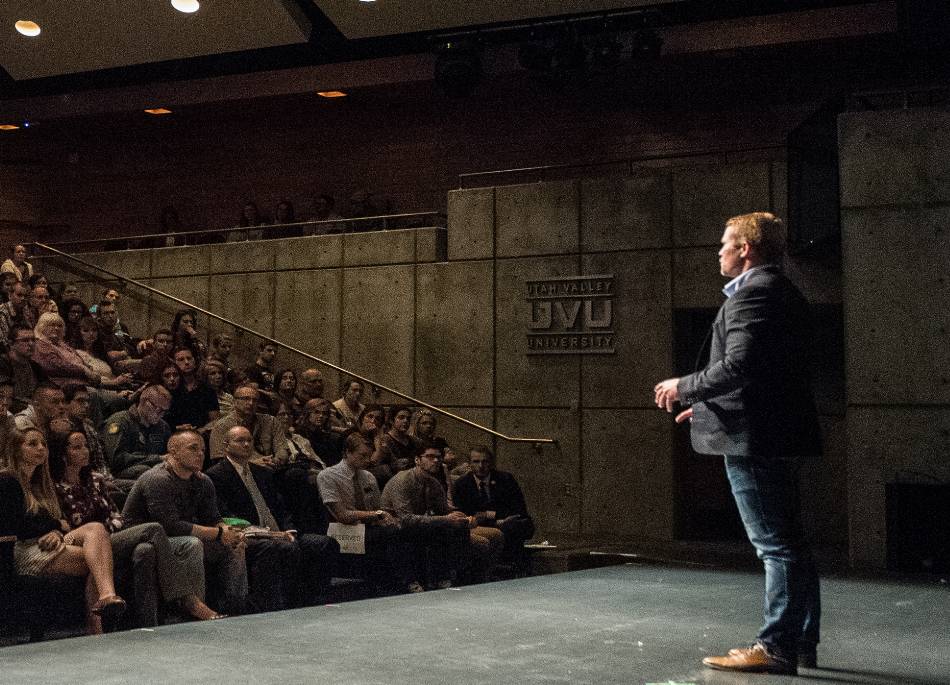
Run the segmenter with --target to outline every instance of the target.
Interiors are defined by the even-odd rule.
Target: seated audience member
[[[424,407],[417,410],[413,415],[408,434],[419,447],[428,446],[435,446],[443,456],[448,443],[443,438],[436,435],[437,427],[437,418],[435,412]],[[447,477],[447,471],[444,467],[444,456],[443,462],[436,477],[444,489],[449,493],[449,481]]]
[[[227,371],[225,365],[209,357],[202,365],[200,375],[202,379],[217,395],[220,411],[222,416],[229,414],[233,409],[233,395],[225,390],[226,378]]]
[[[206,350],[197,328],[198,323],[197,314],[194,310],[184,309],[176,312],[171,328],[174,349],[186,347],[192,351],[196,362],[203,360],[206,355]]]
[[[335,210],[335,200],[331,195],[325,193],[318,195],[314,200],[312,221],[331,221],[338,220],[342,218]]]
[[[60,306],[61,317],[63,316],[66,326],[65,339],[73,345],[79,340],[79,327],[81,320],[89,315],[85,303],[78,299],[66,299],[61,301]]]
[[[217,615],[199,599],[204,592],[203,552],[200,541],[188,535],[169,539],[161,525],[154,522],[125,527],[121,515],[110,496],[104,479],[92,469],[85,434],[79,430],[53,436],[50,446],[50,470],[64,518],[71,530],[92,523],[102,524],[109,533],[116,579],[133,578],[135,601],[140,626],[158,625],[159,590],[162,599],[198,619],[212,619]],[[139,549],[139,545],[148,545],[152,549]],[[152,579],[157,579],[158,588]]]
[[[5,354],[9,351],[10,336],[14,327],[19,323],[23,326],[22,317],[22,311],[26,303],[27,291],[26,287],[19,283],[15,283],[11,289],[9,299],[0,305],[0,340],[0,353]]]
[[[450,502],[452,496],[453,486],[458,479],[472,472],[468,462],[459,455],[452,446],[448,445],[443,449],[443,469],[445,474],[444,478],[449,485],[448,491]]]
[[[76,338],[66,340],[74,349],[85,365],[91,369],[99,378],[99,382],[93,384],[100,387],[117,390],[128,389],[133,384],[134,378],[132,373],[126,372],[117,376],[113,372],[109,357],[102,339],[101,330],[95,319],[90,316],[84,316],[79,323]]]
[[[62,387],[66,412],[66,417],[69,421],[72,429],[81,431],[85,435],[89,458],[90,468],[108,481],[112,480],[111,470],[105,455],[105,449],[94,424],[89,418],[90,399],[88,390],[85,385],[77,383],[67,383]]]
[[[286,431],[286,435],[289,463],[300,465],[308,470],[318,472],[329,465],[315,450],[311,442],[305,435],[311,423],[309,414],[305,412],[299,415],[295,424],[291,424]],[[342,442],[337,433],[331,433],[332,436]],[[315,417],[318,421],[322,418],[317,410]],[[312,400],[316,404],[326,401]]]
[[[258,389],[269,396],[273,396],[275,389],[275,372],[274,368],[277,351],[277,346],[272,343],[266,342],[262,342],[259,346],[259,352],[255,360],[254,364],[246,368],[244,372],[248,380],[257,384]]]
[[[225,434],[225,457],[209,468],[207,474],[214,483],[220,510],[224,515],[242,518],[254,525],[266,528],[278,535],[248,539],[246,554],[251,591],[258,608],[266,611],[286,608],[294,603],[297,585],[305,589],[301,599],[312,600],[329,585],[334,559],[339,550],[337,542],[323,535],[293,533],[294,526],[281,498],[271,470],[250,462],[254,454],[253,439],[249,430],[243,426],[234,426]]]
[[[369,580],[380,586],[392,586],[393,580],[405,590],[413,578],[412,560],[415,550],[403,541],[400,532],[398,519],[380,508],[380,492],[374,476],[365,469],[371,464],[372,449],[358,432],[352,432],[344,440],[344,458],[336,465],[322,470],[318,476],[319,490],[323,501],[333,520],[339,523],[350,525],[361,523],[365,525],[365,558]]]
[[[279,224],[285,224],[296,222],[294,207],[291,201],[287,199],[281,199],[277,204],[275,212],[275,219],[274,223]]]
[[[110,365],[120,371],[130,371],[134,372],[141,362],[133,357],[137,350],[137,342],[125,328],[119,323],[116,305],[114,301],[107,299],[102,299],[98,305],[96,318],[100,331],[100,338],[107,355]]]
[[[317,478],[320,471],[329,466],[314,449],[310,441],[303,432],[308,422],[308,415],[304,413],[297,416],[297,426],[289,425],[285,433],[289,462],[281,471],[278,483],[285,502],[298,529],[303,532],[325,533],[328,523],[320,497]],[[337,433],[329,433],[338,448],[342,441]],[[326,421],[328,412],[319,420]],[[289,411],[282,406],[281,411],[286,411],[290,419]],[[311,402],[326,402],[322,400],[312,400]],[[280,411],[277,420],[281,421]],[[333,463],[340,461],[338,457]]]
[[[26,282],[30,288],[41,287],[46,288],[48,292],[50,287],[47,277],[41,273],[36,272],[26,280]]]
[[[68,345],[63,338],[65,331],[65,325],[60,315],[47,312],[41,315],[34,330],[36,341],[32,358],[43,370],[50,380],[60,386],[66,382],[80,382],[95,386],[100,384],[100,376],[86,365],[75,349]]]
[[[248,201],[242,207],[241,214],[238,226],[251,230],[237,231],[229,231],[227,235],[227,242],[239,242],[249,240],[259,240],[263,238],[263,233],[260,229],[254,230],[254,227],[267,225],[268,221],[260,215],[256,202]]]
[[[32,328],[22,325],[15,325],[10,333],[10,342],[9,351],[6,355],[0,356],[0,377],[12,381],[14,388],[14,402],[11,411],[18,412],[26,408],[35,388],[40,384],[48,381],[46,374],[38,364],[32,360],[35,349],[35,335]]]
[[[232,366],[231,355],[234,343],[231,335],[227,333],[218,333],[212,337],[208,357],[210,359],[218,362],[223,365],[226,371],[225,380],[225,388],[230,391],[237,386],[235,375],[235,371]]]
[[[53,432],[62,432],[68,429],[69,422],[66,416],[66,409],[63,391],[59,387],[47,382],[36,385],[29,405],[14,417],[16,428],[21,431],[36,429],[48,436]]]
[[[140,395],[136,405],[112,415],[104,423],[101,434],[106,456],[112,472],[116,478],[134,480],[162,461],[172,430],[162,418],[171,405],[171,395],[164,387],[153,385],[145,388]]]
[[[318,369],[312,368],[308,368],[299,374],[298,381],[293,408],[295,412],[300,412],[311,399],[322,399],[324,390],[324,382],[322,374]]]
[[[253,437],[253,453],[252,458],[255,463],[268,466],[285,465],[288,461],[288,456],[285,433],[274,416],[257,412],[258,390],[249,385],[243,385],[235,390],[233,411],[217,420],[213,425],[210,438],[210,456],[213,461],[225,457],[226,437],[229,431],[236,426],[243,426],[251,432]]]
[[[333,402],[333,406],[337,413],[341,424],[348,429],[353,429],[357,428],[359,416],[365,408],[365,405],[361,403],[364,387],[362,381],[357,379],[353,379],[348,382],[345,390],[341,398]]]
[[[298,383],[296,373],[291,369],[285,369],[278,372],[275,376],[275,392],[274,403],[275,409],[281,404],[285,404],[289,411],[293,411],[296,389]]]
[[[14,557],[17,574],[38,576],[65,575],[86,577],[87,633],[94,634],[102,633],[102,618],[112,623],[124,613],[127,604],[115,593],[112,552],[109,535],[102,523],[89,523],[69,531],[63,524],[63,515],[49,471],[46,437],[38,430],[30,428],[12,435],[8,458],[9,469],[2,477],[8,480],[2,489],[8,498],[13,498],[17,522],[17,540],[14,547]]]
[[[155,384],[159,384],[166,388],[170,393],[174,394],[177,390],[181,383],[181,373],[172,359],[165,367],[163,367],[158,375],[151,380]]]
[[[173,337],[170,329],[160,328],[154,332],[150,340],[139,344],[139,348],[144,354],[136,373],[139,380],[147,382],[155,382],[156,378],[166,366],[173,364],[171,353],[173,349]]]
[[[494,453],[487,446],[479,446],[471,449],[469,461],[472,472],[456,481],[452,499],[455,507],[476,519],[481,526],[496,527],[501,530],[505,538],[505,552],[524,569],[527,563],[523,544],[534,535],[534,523],[528,511],[522,491],[513,475],[496,469]]]
[[[372,216],[373,212],[370,203],[370,192],[364,189],[357,189],[350,195],[346,212],[346,217],[352,219]]]
[[[0,273],[0,298],[4,302],[8,302],[16,284],[19,282],[14,274],[8,272]]]
[[[36,286],[29,289],[27,301],[21,312],[21,320],[34,330],[41,315],[48,312],[50,300],[48,290],[45,286]]]
[[[13,403],[13,386],[11,382],[5,379],[0,379],[0,469],[6,468],[7,449],[10,436],[17,430],[14,417],[10,410]]]
[[[398,472],[412,468],[414,461],[414,455],[417,449],[417,444],[412,437],[407,435],[412,413],[410,409],[405,407],[398,407],[393,416],[391,428],[379,438],[373,456],[373,465],[370,470],[376,477],[381,488],[385,486],[386,482]]]
[[[412,592],[422,591],[426,573],[426,560],[434,577],[432,585],[439,590],[450,587],[464,558],[468,554],[469,530],[475,522],[462,512],[449,510],[445,492],[435,477],[441,467],[441,452],[434,447],[420,449],[415,459],[414,468],[395,474],[387,483],[382,493],[380,507],[397,517],[404,535],[426,550],[426,554],[417,556],[413,579],[407,584]]]
[[[0,273],[9,273],[15,276],[17,282],[26,282],[29,278],[33,276],[33,267],[27,260],[27,249],[25,245],[21,244],[17,244],[12,247],[11,252],[11,256],[0,265]]]
[[[168,453],[163,461],[142,475],[135,483],[124,505],[123,517],[127,525],[132,526],[151,521],[160,523],[169,537],[192,536],[202,540],[208,590],[219,599],[210,604],[225,613],[243,613],[248,590],[244,550],[244,537],[240,531],[222,523],[213,482],[201,471],[204,460],[204,440],[197,432],[188,430],[174,433],[168,441]]]
[[[63,284],[62,290],[60,294],[60,301],[64,302],[68,300],[79,300],[80,298],[78,286],[74,283],[68,282]]]
[[[306,439],[314,452],[326,466],[332,466],[338,463],[342,458],[343,452],[342,447],[343,435],[330,428],[331,406],[327,400],[320,398],[308,400],[302,412],[298,414],[295,425],[296,433]]]
[[[172,356],[180,374],[180,381],[177,387],[172,393],[172,404],[165,418],[174,429],[190,428],[203,432],[210,430],[211,425],[221,416],[216,392],[200,379],[197,373],[197,362],[190,348],[177,348]]]

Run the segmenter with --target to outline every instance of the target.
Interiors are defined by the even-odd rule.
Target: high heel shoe
[[[122,598],[114,594],[99,599],[92,607],[90,612],[100,617],[104,622],[111,622],[116,620],[124,614],[127,608],[127,604]]]

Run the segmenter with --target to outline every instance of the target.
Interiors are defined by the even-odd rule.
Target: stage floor
[[[701,658],[748,642],[756,631],[761,610],[762,576],[749,573],[626,565],[439,591],[201,623],[196,622],[112,634],[97,638],[86,637],[0,648],[0,683],[54,684],[237,683],[427,684],[654,683],[859,683],[915,685],[950,683],[950,589],[945,585],[915,585],[877,581],[832,579],[823,581],[824,639],[819,651],[819,669],[801,671],[799,678],[732,674],[703,669]]]

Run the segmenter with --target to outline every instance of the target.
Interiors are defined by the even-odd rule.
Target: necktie
[[[273,531],[279,531],[279,526],[277,522],[266,503],[250,471],[249,466],[245,465],[242,474],[245,485],[251,497],[258,514],[259,523],[262,527],[266,527]]]
[[[365,511],[366,509],[363,490],[359,480],[359,471],[355,471],[353,477],[353,485],[355,509],[358,511]]]
[[[488,487],[486,482],[481,480],[477,481],[478,486],[480,507],[486,511],[490,503],[490,499],[488,491]]]

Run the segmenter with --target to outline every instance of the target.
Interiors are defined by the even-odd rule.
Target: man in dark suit
[[[254,525],[271,529],[271,537],[248,537],[247,560],[252,601],[262,610],[282,609],[295,602],[311,602],[328,585],[339,548],[335,540],[323,535],[310,534],[296,535],[290,518],[274,482],[273,472],[269,468],[250,462],[254,455],[253,438],[249,430],[241,425],[228,430],[225,440],[225,457],[208,469],[207,474],[214,484],[222,515],[242,518]]]
[[[766,582],[765,621],[752,648],[731,650],[726,656],[704,658],[705,665],[721,670],[796,674],[798,665],[814,666],[819,633],[820,600],[817,572],[801,530],[799,518],[798,469],[800,458],[821,454],[819,427],[809,379],[809,314],[806,299],[779,270],[785,243],[784,224],[772,214],[760,212],[734,217],[727,222],[719,255],[721,274],[733,279],[723,288],[727,298],[713,323],[709,362],[704,369],[684,377],[664,380],[654,387],[656,405],[671,413],[678,402],[684,408],[676,417],[676,422],[690,421],[692,446],[700,453],[725,455],[726,472],[747,533],[765,567]]]
[[[535,529],[533,521],[528,511],[522,491],[512,474],[495,469],[495,456],[487,446],[479,446],[471,449],[470,460],[471,472],[455,482],[452,491],[452,502],[455,507],[470,516],[475,516],[478,526],[496,527],[504,533],[505,553],[520,565],[527,564],[523,543],[533,536]]]

